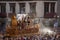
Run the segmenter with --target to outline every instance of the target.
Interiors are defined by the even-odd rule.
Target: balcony
[[[52,18],[57,17],[57,14],[55,13],[45,13],[44,16],[44,18]]]
[[[0,13],[0,18],[6,18],[7,17],[7,13]]]

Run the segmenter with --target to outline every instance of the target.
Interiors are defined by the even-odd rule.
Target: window
[[[30,5],[30,13],[29,14],[31,17],[32,18],[36,17],[36,2],[29,3]]]
[[[1,12],[1,4],[0,6],[0,14]]]
[[[50,10],[53,14],[55,11],[55,3],[51,3],[51,8]]]
[[[36,13],[36,2],[32,3],[30,3],[30,13]]]
[[[15,3],[10,3],[10,11],[11,13],[15,13]]]
[[[19,8],[20,6],[19,10],[20,8],[20,14],[24,14],[25,12],[25,3],[19,3]]]
[[[49,3],[44,3],[44,13],[48,13],[49,11]]]
[[[0,3],[0,13],[6,13],[6,3]]]
[[[44,13],[55,13],[55,2],[45,2],[44,5]]]

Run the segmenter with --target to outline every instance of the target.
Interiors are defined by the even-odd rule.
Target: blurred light
[[[53,34],[53,31],[48,28],[43,28],[43,33],[46,34]]]
[[[49,17],[49,22],[51,20]]]
[[[59,18],[59,16],[56,17]]]

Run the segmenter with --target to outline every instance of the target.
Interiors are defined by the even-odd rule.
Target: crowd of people
[[[14,37],[6,36],[0,37],[0,40],[60,40],[60,36],[56,35],[55,36],[53,35],[49,35],[45,34],[47,35],[42,36],[44,35],[38,35],[26,36],[28,35],[24,36],[20,36]]]

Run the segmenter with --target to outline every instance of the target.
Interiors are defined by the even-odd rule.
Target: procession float
[[[22,18],[20,14],[20,20],[18,16],[17,18],[15,15],[12,15],[10,25],[7,25],[6,29],[6,33],[5,36],[30,36],[38,34],[40,25],[36,23],[34,23],[32,18],[31,17],[26,15],[27,16],[22,16]]]

